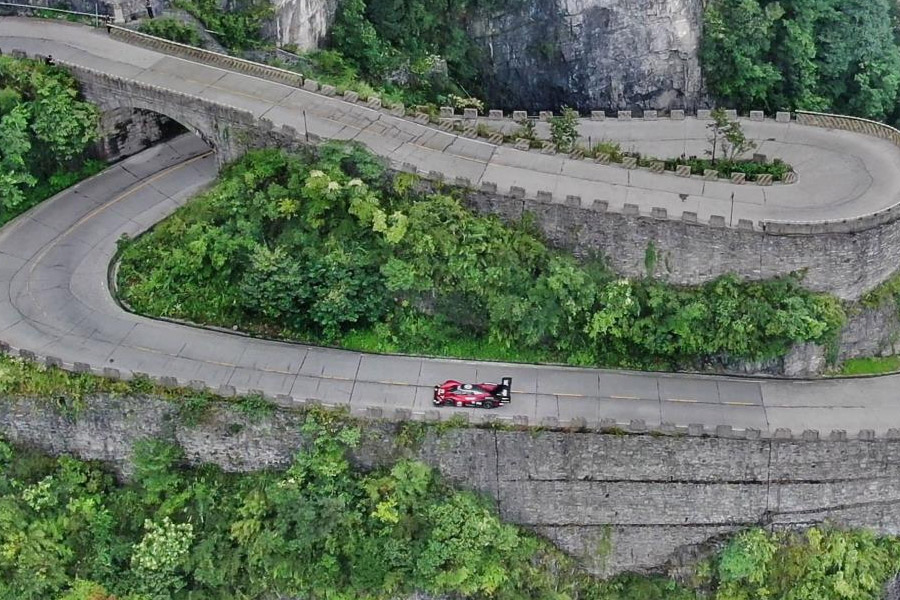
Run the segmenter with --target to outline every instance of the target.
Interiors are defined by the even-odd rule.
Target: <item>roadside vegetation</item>
[[[163,38],[179,43],[203,48],[203,41],[196,27],[191,24],[183,22],[174,18],[163,17],[154,19],[144,20],[139,26],[138,31],[145,34]]]
[[[900,45],[895,28],[897,13],[896,3],[884,0],[712,0],[705,5],[701,58],[705,80],[711,93],[724,105],[742,110],[763,109],[767,111],[801,109],[839,113],[895,123],[898,116],[898,92],[900,88]]]
[[[76,83],[64,70],[35,61],[0,56],[0,226],[44,199],[105,168],[103,162],[88,159],[86,151],[97,138],[98,112],[94,106],[80,99]]]
[[[120,297],[137,312],[247,330],[258,334],[373,351],[648,368],[695,367],[724,359],[780,357],[793,343],[830,341],[844,321],[841,306],[833,297],[804,291],[793,278],[744,283],[728,276],[691,289],[669,286],[651,276],[665,271],[665,258],[651,245],[645,255],[646,279],[624,279],[613,274],[598,257],[582,261],[547,247],[528,220],[511,225],[467,211],[454,189],[422,193],[417,177],[401,174],[392,178],[374,157],[358,146],[331,143],[302,155],[273,150],[252,152],[225,171],[219,183],[139,239],[123,242],[118,277]]]

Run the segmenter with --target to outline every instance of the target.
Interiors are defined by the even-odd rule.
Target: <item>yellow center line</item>
[[[553,394],[553,395],[565,397],[584,397],[586,396],[582,394],[562,393],[555,393],[557,394]]]
[[[665,401],[681,403],[699,403],[699,401],[698,400],[690,399],[682,399],[672,398],[670,399],[664,399]]]
[[[725,401],[722,403],[727,405],[744,406],[759,406],[755,403],[750,402],[730,401]]]
[[[609,398],[614,399],[621,399],[636,400],[640,399],[639,397],[623,395],[610,395]]]

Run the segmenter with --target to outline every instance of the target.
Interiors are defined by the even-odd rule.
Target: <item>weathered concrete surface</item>
[[[161,141],[171,138],[184,132],[184,128],[172,119],[160,114],[139,109],[120,108],[106,111],[101,115],[100,130],[100,139],[93,152],[99,158],[111,162],[123,159],[138,153]]]
[[[900,349],[900,312],[894,300],[889,300],[877,307],[871,308],[858,306],[849,312],[847,323],[840,333],[839,352],[838,356],[839,360],[862,357],[895,355]]]
[[[691,548],[751,525],[809,525],[827,520],[893,534],[900,532],[900,441],[839,441],[755,440],[467,429],[432,430],[418,440],[400,445],[395,424],[371,422],[364,424],[364,442],[354,453],[355,461],[364,468],[385,466],[404,456],[422,459],[455,484],[483,492],[495,500],[504,519],[535,529],[581,559],[590,570],[605,575],[626,570],[655,571],[691,552]],[[108,462],[127,473],[134,442],[151,436],[181,444],[190,463],[212,462],[231,472],[285,466],[305,441],[298,428],[302,413],[281,410],[257,422],[223,406],[213,406],[194,427],[183,424],[174,405],[152,398],[95,398],[76,410],[75,416],[62,414],[47,401],[5,399],[0,404],[0,434],[16,442],[35,446],[55,454],[67,453]]]
[[[701,75],[698,55],[703,6],[701,0],[524,0],[499,13],[479,17],[471,26],[472,34],[482,47],[489,65],[489,74],[486,85],[491,103],[502,108],[539,110],[566,105],[583,109],[656,109],[695,108],[703,102]]]

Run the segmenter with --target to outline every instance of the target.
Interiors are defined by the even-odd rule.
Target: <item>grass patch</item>
[[[884,357],[869,357],[849,359],[844,361],[841,365],[839,375],[868,375],[890,373],[900,371],[900,356],[895,355]]]

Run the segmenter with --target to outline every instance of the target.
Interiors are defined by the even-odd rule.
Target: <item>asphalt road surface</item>
[[[400,407],[421,411],[431,409],[432,385],[450,378],[471,381],[497,380],[503,375],[513,376],[513,402],[491,414],[527,416],[533,424],[550,415],[565,420],[580,416],[592,423],[611,418],[623,424],[641,418],[651,427],[660,423],[718,425],[773,431],[778,428],[819,431],[872,429],[881,432],[900,425],[899,377],[803,382],[632,372],[376,355],[268,341],[149,319],[126,312],[115,303],[109,289],[108,269],[121,234],[134,236],[166,216],[216,177],[215,158],[197,137],[186,135],[128,159],[40,205],[0,230],[0,339],[17,348],[60,358],[67,363],[90,363],[96,372],[105,367],[177,378],[182,384],[197,379],[214,388],[224,384],[245,392],[250,390],[350,406],[356,412],[369,406]],[[442,408],[447,412],[486,413],[478,409]]]

